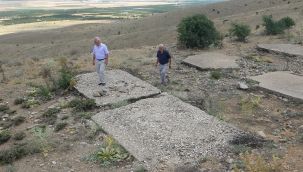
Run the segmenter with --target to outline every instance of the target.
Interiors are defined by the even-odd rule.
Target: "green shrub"
[[[248,37],[251,32],[251,30],[249,26],[244,24],[241,24],[233,23],[229,31],[231,36],[236,36],[238,41],[245,42],[247,37]]]
[[[274,21],[271,15],[269,16],[263,16],[263,25],[265,26],[266,34],[271,35],[283,34],[285,29],[289,29],[290,27],[295,25],[295,24],[294,20],[289,17],[282,18],[282,19],[278,21]]]
[[[204,15],[199,14],[193,16],[184,18],[178,26],[178,39],[181,45],[185,46],[187,48],[206,48],[213,44],[216,45],[220,42],[220,35],[218,31],[216,29],[213,22]]]
[[[295,21],[291,18],[287,16],[288,17],[285,17],[280,20],[279,19],[280,24],[284,26],[285,29],[288,29],[295,25]]]
[[[72,73],[68,70],[63,69],[61,70],[60,71],[60,75],[58,81],[58,85],[59,89],[61,89],[65,90],[69,88],[70,88],[70,84],[73,78],[73,77]]]
[[[61,122],[57,124],[55,128],[55,132],[57,132],[65,128],[68,124],[65,122]]]
[[[23,103],[24,101],[25,103],[25,99],[23,98],[16,98],[14,101],[15,106],[16,105],[19,105]]]
[[[44,113],[43,113],[42,117],[42,121],[48,124],[52,125],[56,123],[57,117],[57,113],[58,113],[62,110],[55,108],[51,108],[49,109]]]
[[[38,86],[36,94],[43,100],[50,100],[52,95],[51,96],[51,92],[49,88],[49,87],[41,85],[42,86]]]
[[[24,122],[26,118],[23,116],[18,116],[14,118],[13,117],[12,121],[15,126],[17,126],[23,123]]]
[[[0,105],[0,112],[6,112],[8,109],[9,111],[9,109],[8,105]]]
[[[9,164],[15,161],[16,160],[20,159],[25,156],[27,155],[41,152],[41,150],[40,146],[36,144],[34,142],[32,143],[24,143],[16,145],[5,150],[0,150],[0,164]]]
[[[23,140],[26,136],[25,132],[21,131],[16,133],[15,133],[13,137],[14,140]]]
[[[0,135],[0,145],[6,142],[11,138],[11,133],[7,130],[5,130],[1,132]]]
[[[76,99],[72,100],[69,104],[69,107],[72,107],[74,110],[75,111],[81,112],[91,110],[93,110],[96,106],[95,100],[91,99]]]
[[[211,74],[211,78],[217,80],[219,80],[221,77],[221,72],[219,71],[212,71]]]

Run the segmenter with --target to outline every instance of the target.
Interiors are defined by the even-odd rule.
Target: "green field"
[[[148,6],[126,7],[102,8],[93,8],[75,9],[59,10],[57,9],[53,10],[31,9],[21,9],[13,11],[0,11],[0,25],[10,25],[17,24],[38,22],[45,21],[49,21],[72,20],[117,20],[124,19],[139,18],[155,13],[161,13],[166,12],[175,8],[177,6],[169,5],[157,5],[155,6]]]

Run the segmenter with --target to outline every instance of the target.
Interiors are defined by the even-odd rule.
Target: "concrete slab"
[[[303,56],[303,46],[299,45],[291,44],[258,44],[257,47],[258,49],[270,51],[277,53],[281,53],[290,56]]]
[[[220,53],[210,52],[206,52],[208,53],[203,53],[198,55],[190,56],[184,60],[183,59],[183,63],[187,64],[191,66],[196,67],[202,70],[217,69],[238,69],[239,67],[235,60],[239,59],[239,57],[235,56],[228,56]]]
[[[97,73],[93,72],[93,73],[82,74],[77,76],[77,83],[75,87],[78,91],[88,98],[95,99],[97,104],[98,105],[102,106],[106,105],[110,105],[124,101],[134,100],[148,97],[160,94],[160,90],[146,82],[141,80],[126,72],[119,70],[111,70],[106,72],[107,85],[105,88],[98,85],[98,78]],[[106,90],[107,94],[100,97],[96,97],[96,93],[100,92],[102,90]]]
[[[156,166],[160,164],[173,165],[180,165],[188,162],[193,163],[206,156],[221,157],[226,153],[226,149],[229,145],[229,141],[241,133],[239,130],[207,114],[203,111],[173,96],[167,95],[162,95],[156,98],[144,99],[123,107],[117,109],[105,111],[93,116],[93,120],[101,126],[104,130],[110,134],[137,159],[145,164],[148,170],[152,170]]]
[[[285,95],[286,96],[300,100],[303,100],[303,76],[294,75],[289,72],[281,71],[277,71],[279,72],[273,72],[258,76],[250,77],[250,79],[254,80],[258,82],[259,82],[259,87],[263,88],[272,92]]]

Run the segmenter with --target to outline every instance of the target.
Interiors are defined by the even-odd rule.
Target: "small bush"
[[[280,24],[284,26],[285,29],[288,29],[295,25],[295,21],[291,18],[289,17],[286,17],[282,18],[280,21],[279,19]]]
[[[218,45],[220,41],[220,35],[218,31],[216,29],[213,22],[204,15],[199,14],[193,16],[184,18],[178,26],[178,37],[179,43],[187,48],[206,48],[210,46],[211,45]]]
[[[69,107],[72,107],[74,110],[75,111],[81,112],[91,110],[93,110],[96,106],[95,100],[91,99],[76,99],[72,100],[69,104]]]
[[[16,98],[14,101],[14,102],[15,105],[19,105],[25,102],[25,99],[23,98]]]
[[[23,140],[26,136],[25,132],[21,131],[22,132],[18,132],[14,134],[13,139],[16,140]]]
[[[60,109],[55,108],[51,108],[49,109],[44,113],[43,113],[42,117],[42,121],[46,123],[51,125],[55,124],[55,123],[57,119],[57,113],[61,112],[60,111]]]
[[[12,121],[15,126],[17,126],[23,123],[24,122],[26,118],[23,116],[18,116],[14,118],[13,117]]]
[[[266,34],[271,35],[283,34],[285,29],[289,29],[290,27],[295,25],[295,22],[289,17],[282,18],[282,19],[278,21],[274,21],[271,15],[269,16],[263,16],[263,25],[264,25],[266,30]]]
[[[0,112],[4,112],[8,110],[9,110],[9,109],[8,105],[0,105]]]
[[[16,145],[8,149],[4,150],[0,150],[0,164],[9,164],[15,161],[16,160],[20,159],[27,155],[41,152],[40,146],[34,143],[34,142],[32,143],[24,143]]]
[[[65,128],[68,124],[65,122],[61,122],[57,124],[55,128],[55,132],[57,132]]]
[[[5,130],[1,132],[0,135],[0,145],[7,142],[11,137],[11,133],[7,130]]]
[[[49,88],[49,87],[41,85],[42,86],[38,86],[36,94],[38,94],[36,95],[40,97],[39,98],[45,101],[48,100],[50,100],[52,95],[51,96],[51,92]]]
[[[247,37],[248,37],[251,32],[251,30],[249,26],[244,24],[241,24],[233,23],[229,31],[231,36],[236,36],[238,41],[245,42]]]
[[[211,74],[211,78],[217,80],[219,80],[221,77],[221,72],[219,71],[212,71]]]

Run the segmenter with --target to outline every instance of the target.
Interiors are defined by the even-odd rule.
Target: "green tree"
[[[213,22],[204,15],[199,14],[193,16],[184,18],[178,26],[178,37],[179,43],[187,48],[206,48],[210,46],[211,45],[218,45],[220,42],[220,34],[216,29]]]

